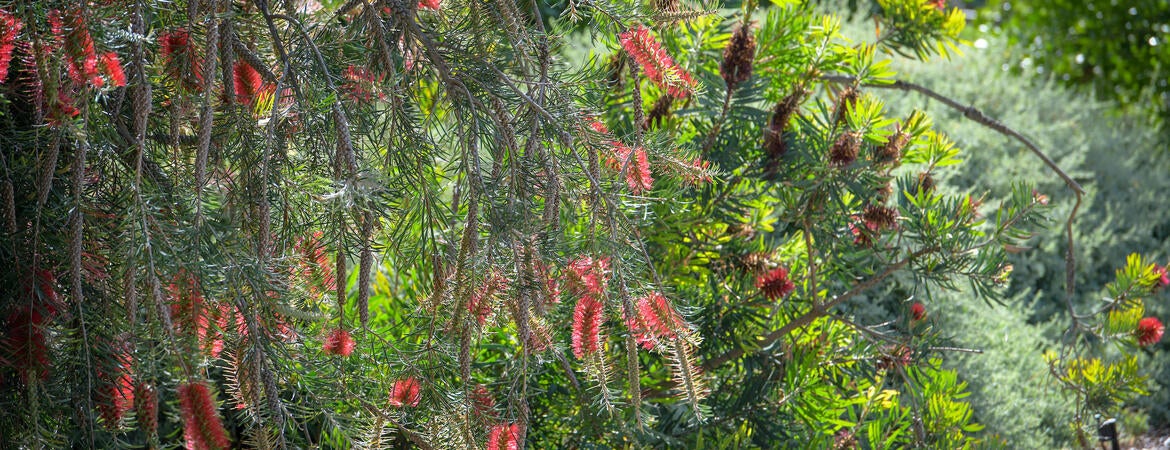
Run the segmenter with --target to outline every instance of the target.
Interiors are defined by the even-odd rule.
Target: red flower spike
[[[417,4],[418,9],[428,9],[437,11],[440,10],[441,2],[440,0],[420,0]]]
[[[659,87],[675,97],[681,99],[687,97],[696,83],[689,73],[679,67],[644,26],[638,25],[619,35],[619,40],[622,46],[642,68],[647,77]]]
[[[946,0],[934,0],[934,6],[939,10],[945,10],[947,4]]]
[[[755,286],[762,291],[769,300],[777,300],[786,296],[795,289],[795,285],[789,278],[788,269],[783,267],[779,267],[767,273],[759,276],[756,281]]]
[[[104,83],[98,73],[98,60],[93,40],[80,15],[73,11],[64,13],[58,10],[54,10],[49,12],[49,19],[54,37],[63,43],[65,53],[67,57],[67,66],[69,77],[78,87],[87,83],[100,88]]]
[[[24,25],[17,18],[5,10],[0,9],[0,85],[4,82],[7,77],[10,64],[15,48],[16,39]]]
[[[102,71],[114,86],[123,87],[126,85],[126,77],[119,59],[116,53],[112,52],[107,52],[101,56]]]
[[[181,415],[184,422],[184,436],[187,448],[195,450],[228,449],[231,444],[226,430],[218,413],[218,407],[207,384],[203,382],[196,382],[181,385],[178,390]]]
[[[578,358],[582,359],[599,351],[602,339],[601,332],[601,327],[604,322],[604,306],[602,302],[590,295],[586,295],[580,298],[575,308],[572,326],[572,346],[574,355]]]
[[[421,402],[420,383],[416,378],[410,377],[395,381],[392,388],[389,400],[390,405],[396,407],[402,407],[404,406],[415,407]]]
[[[492,427],[489,433],[487,445],[487,450],[518,450],[520,447],[519,437],[522,431],[519,424],[512,423],[507,425],[501,424]]]
[[[240,104],[249,105],[262,93],[262,82],[261,77],[258,71],[245,61],[237,61],[233,67],[233,82],[236,95],[236,102]]]
[[[347,357],[351,355],[354,350],[356,345],[349,332],[340,328],[336,328],[326,338],[323,347],[324,352],[328,355]]]
[[[609,259],[605,258],[578,257],[570,262],[567,270],[568,278],[568,284],[574,293],[584,295],[600,295],[604,293],[609,277],[610,272]]]
[[[470,399],[472,403],[475,414],[482,416],[492,416],[495,405],[495,400],[485,385],[479,384],[475,388],[470,394]]]
[[[630,161],[626,170],[626,181],[631,192],[635,195],[639,195],[650,190],[652,186],[653,180],[649,165],[647,153],[644,149],[638,148],[634,153],[634,159]]]
[[[913,322],[914,321],[920,321],[924,319],[926,315],[925,307],[921,302],[916,302],[912,304],[910,309]]]
[[[185,29],[179,28],[173,31],[162,34],[159,38],[160,52],[163,57],[167,76],[176,80],[182,80],[183,87],[189,91],[196,92],[201,91],[203,79],[200,69],[202,62],[198,57],[195,47],[191,44],[190,33]]]
[[[134,404],[136,412],[136,420],[140,428],[148,437],[157,434],[158,422],[158,404],[157,391],[150,384],[143,382],[138,382],[134,388]]]
[[[1159,343],[1164,333],[1164,326],[1158,318],[1154,317],[1147,317],[1140,320],[1135,333],[1139,345],[1144,347]]]

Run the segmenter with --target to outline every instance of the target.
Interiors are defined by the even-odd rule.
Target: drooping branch
[[[1075,193],[1075,203],[1065,221],[1066,247],[1065,263],[1066,263],[1065,297],[1067,311],[1072,323],[1070,330],[1079,329],[1079,320],[1073,305],[1073,298],[1075,291],[1075,279],[1076,259],[1072,226],[1083,200],[1085,190],[1033,142],[1022,134],[995,119],[988,116],[978,109],[960,102],[921,85],[896,79],[892,84],[879,84],[869,83],[862,85],[865,87],[919,92],[960,112],[967,118],[1008,137],[1015,139],[1027,148],[1064,181],[1067,186]],[[844,75],[822,75],[821,80],[837,83],[855,83],[857,78]]]

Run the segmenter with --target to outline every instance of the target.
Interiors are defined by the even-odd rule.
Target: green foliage
[[[1109,0],[997,0],[980,11],[982,20],[996,26],[997,31],[1019,48],[1010,59],[1020,70],[1054,77],[1072,85],[1083,85],[1104,98],[1113,99],[1140,112],[1170,114],[1170,65],[1170,3],[1165,0],[1147,0],[1120,2]]]
[[[985,219],[972,196],[936,188],[932,179],[955,171],[973,154],[935,128],[924,111],[892,114],[869,84],[889,84],[895,68],[884,56],[888,52],[922,57],[953,52],[962,16],[921,0],[884,1],[883,35],[860,44],[843,37],[840,19],[813,13],[807,2],[748,3],[718,15],[670,1],[570,3],[555,21],[540,17],[551,6],[506,2],[346,2],[312,13],[287,2],[97,3],[65,26],[54,22],[62,2],[11,8],[28,27],[12,85],[3,86],[5,292],[0,432],[19,446],[169,446],[218,433],[221,422],[235,444],[259,447],[978,447],[1000,443],[981,428],[968,383],[945,361],[951,350],[944,329],[905,313],[897,321],[871,322],[862,312],[915,298],[933,303],[956,291],[994,302],[1009,271],[1008,252],[1028,245],[1045,220],[1048,199],[1015,179]],[[92,47],[118,50],[132,74],[126,88],[78,76]],[[592,33],[599,56],[576,68],[562,61],[569,26]],[[1104,396],[1130,384],[1129,370],[1077,371],[1070,384],[1085,384],[1083,373],[1117,373],[1100,386]],[[124,401],[127,386],[156,392],[161,403],[131,411]],[[210,398],[182,394],[209,385]]]

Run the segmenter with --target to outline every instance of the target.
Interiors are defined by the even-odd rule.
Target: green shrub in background
[[[1170,115],[1170,0],[996,0],[980,11],[982,19],[1001,28],[1003,35],[1019,46],[1012,58],[1017,67],[1025,71],[1054,76],[1071,84],[1089,86],[1100,95],[1117,100],[1125,106],[1135,106],[1140,110],[1159,112],[1163,118]]]
[[[1164,264],[1170,254],[1170,216],[1165,215],[1165,193],[1170,191],[1170,165],[1163,130],[1150,126],[1146,117],[1136,112],[1114,115],[1115,103],[1071,90],[1044,76],[1003,71],[1009,43],[993,37],[983,37],[989,41],[985,49],[970,48],[947,63],[929,65],[898,62],[899,79],[916,82],[978,109],[1026,134],[1088,191],[1074,226],[1077,259],[1078,311],[1086,312],[1104,296],[1104,288],[1129,253],[1141,252]],[[934,301],[947,303],[945,310],[931,316],[932,323],[954,338],[955,346],[982,349],[984,354],[970,354],[954,360],[973,392],[970,400],[989,433],[999,434],[1018,448],[1048,448],[1070,443],[1071,402],[1059,395],[1040,356],[1045,348],[1056,348],[1067,323],[1064,299],[1064,222],[1074,203],[1073,193],[1047,167],[1016,142],[967,119],[959,113],[918,94],[885,95],[891,115],[907,114],[914,108],[924,109],[940,126],[950,130],[966,161],[959,169],[934,173],[940,188],[969,189],[976,197],[985,194],[983,213],[994,214],[994,205],[1011,192],[1010,179],[1028,179],[1053,200],[1052,227],[1034,237],[1034,246],[1015,255],[1007,306],[996,306],[996,314],[972,314],[989,307],[961,293],[936,295]],[[1138,401],[1134,406],[1149,413],[1149,427],[1164,428],[1170,421],[1170,358],[1165,357],[1163,342],[1148,367],[1161,367],[1152,375],[1151,395]],[[848,32],[853,36],[872,35],[872,23],[861,21]],[[1150,313],[1165,317],[1170,310],[1164,301],[1149,301]],[[859,317],[884,317],[872,308],[858,311]]]

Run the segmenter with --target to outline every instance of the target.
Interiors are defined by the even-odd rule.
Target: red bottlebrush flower
[[[186,29],[180,28],[162,34],[159,38],[160,52],[163,58],[165,70],[168,77],[181,81],[181,85],[188,91],[195,92],[201,91],[203,79],[200,67],[202,63],[195,48],[191,43],[190,34]]]
[[[51,317],[42,313],[42,309],[32,305],[22,305],[6,317],[7,335],[4,341],[4,345],[10,353],[12,359],[10,363],[16,368],[24,382],[28,382],[30,378],[34,376],[41,379],[47,378],[50,364],[47,341],[44,329]]]
[[[687,97],[696,83],[689,73],[680,68],[644,26],[638,25],[619,35],[619,40],[622,46],[642,68],[647,77],[659,87],[675,97],[681,99]]]
[[[693,186],[697,186],[703,184],[711,182],[712,178],[710,173],[708,172],[710,168],[710,162],[697,157],[689,162],[689,167],[683,174],[684,181]]]
[[[560,303],[560,286],[557,278],[552,275],[549,265],[542,261],[536,261],[535,268],[538,276],[544,280],[544,290],[542,298],[546,305]]]
[[[218,407],[207,384],[203,382],[194,382],[179,386],[178,391],[181,415],[184,421],[184,436],[188,449],[202,450],[207,449],[229,449],[231,444],[226,430],[218,413]]]
[[[63,13],[58,10],[52,10],[48,15],[54,37],[63,42],[66,56],[69,76],[78,87],[87,83],[100,88],[104,83],[98,73],[98,59],[95,49],[93,40],[81,16],[74,11]]]
[[[343,73],[344,80],[342,87],[346,94],[352,99],[359,102],[367,103],[372,101],[375,97],[379,99],[385,99],[385,95],[379,89],[379,84],[385,81],[385,74],[375,74],[367,68],[349,65]]]
[[[300,275],[309,281],[309,294],[314,297],[319,296],[321,291],[330,292],[336,290],[336,278],[333,272],[333,263],[326,247],[321,241],[324,232],[316,231],[309,237],[299,239],[296,246],[301,256],[300,269]]]
[[[518,450],[521,446],[519,439],[522,431],[519,424],[514,423],[506,425],[502,424],[493,426],[489,432],[487,446],[487,450]]]
[[[441,0],[420,0],[417,4],[418,9],[428,9],[437,11],[440,10]]]
[[[261,76],[257,70],[245,61],[237,61],[233,67],[233,83],[236,96],[236,102],[240,104],[250,105],[262,92],[263,89]]]
[[[939,10],[945,10],[947,4],[946,0],[933,0],[934,4],[935,7]]]
[[[582,295],[600,295],[604,293],[610,275],[609,258],[578,257],[570,262],[567,268],[568,284],[573,292]]]
[[[573,353],[577,358],[582,359],[599,351],[602,339],[601,328],[604,322],[604,307],[603,303],[591,295],[585,295],[580,298],[575,308],[572,327],[572,341]]]
[[[126,77],[119,59],[116,53],[112,52],[107,52],[101,56],[102,71],[115,87],[124,87],[126,84]]]
[[[351,355],[356,345],[349,332],[341,328],[337,328],[330,332],[326,338],[323,347],[324,352],[328,355],[333,355],[347,357]]]
[[[5,10],[0,9],[0,85],[4,82],[7,77],[8,71],[14,52],[16,39],[23,25],[17,18]]]
[[[925,318],[926,314],[925,306],[921,302],[916,302],[912,304],[910,309],[913,322],[914,321],[920,321]]]
[[[134,401],[136,420],[140,428],[149,438],[157,434],[158,424],[158,404],[157,391],[150,384],[143,382],[138,382],[134,388]]]
[[[608,130],[605,124],[595,118],[589,118],[588,123],[589,127],[598,133],[604,134],[608,134]]]
[[[756,287],[762,291],[769,300],[777,300],[782,298],[791,293],[795,288],[794,282],[789,279],[788,269],[783,267],[778,267],[765,274],[759,276],[755,283]]]
[[[420,387],[420,382],[416,379],[412,377],[398,380],[394,383],[390,394],[389,405],[396,407],[404,407],[402,406],[416,407],[421,400]]]
[[[626,182],[631,191],[635,195],[639,195],[650,190],[653,183],[653,179],[650,168],[646,151],[639,147],[634,153],[634,160],[629,163],[626,169]]]
[[[1144,347],[1158,343],[1161,339],[1164,332],[1164,326],[1158,318],[1154,317],[1147,317],[1140,320],[1135,333],[1139,345]]]
[[[498,293],[507,290],[508,286],[507,280],[498,272],[493,271],[484,282],[484,284],[472,294],[467,306],[469,312],[475,316],[480,326],[484,325],[491,314],[494,310],[494,301]]]
[[[1165,266],[1155,265],[1154,268],[1154,272],[1159,275],[1159,279],[1156,281],[1155,286],[1157,288],[1168,286],[1170,286],[1170,273]]]
[[[469,395],[475,414],[486,417],[494,414],[495,399],[484,385],[478,384]]]
[[[636,317],[627,319],[628,324],[638,343],[648,350],[655,348],[660,341],[673,339],[678,336],[679,332],[687,328],[687,323],[662,294],[657,292],[653,292],[636,300]]]
[[[58,90],[57,100],[50,104],[48,117],[47,121],[50,126],[58,126],[62,125],[76,117],[80,114],[80,110],[74,106],[74,99],[70,97],[65,89]]]
[[[130,410],[134,403],[134,387],[132,378],[127,367],[120,369],[124,372],[114,380],[102,380],[97,393],[97,405],[101,416],[108,427],[113,428],[120,423],[125,413]],[[98,378],[105,378],[103,375]]]

